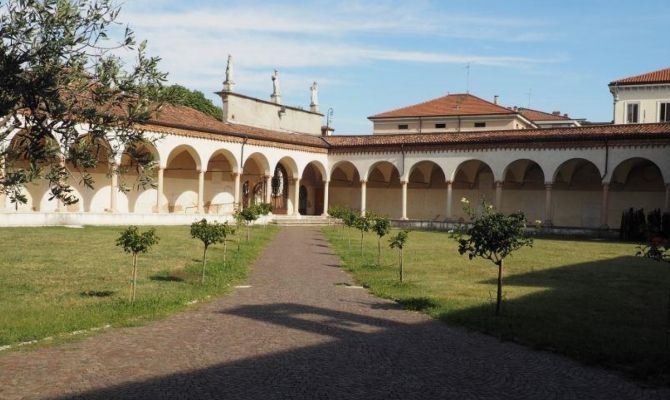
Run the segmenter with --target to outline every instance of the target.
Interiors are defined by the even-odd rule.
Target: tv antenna
[[[527,107],[528,108],[530,108],[531,102],[532,92],[532,88],[530,88],[526,94],[528,98]]]
[[[332,122],[334,111],[332,107],[330,107],[327,112],[327,116],[326,123],[327,128],[330,128]]]
[[[466,65],[466,93],[470,94],[469,93],[470,83],[470,78],[471,62],[468,62]]]

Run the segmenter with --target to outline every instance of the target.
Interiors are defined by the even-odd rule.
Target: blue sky
[[[594,121],[610,121],[612,100],[606,85],[612,80],[670,66],[670,48],[668,44],[670,13],[667,0],[610,1],[492,1],[477,0],[459,1],[362,1],[322,2],[128,0],[123,6],[119,21],[130,24],[139,38],[148,39],[150,53],[162,57],[161,68],[170,73],[169,80],[203,92],[220,104],[213,92],[221,89],[228,53],[234,56],[236,91],[269,100],[272,69],[279,69],[284,104],[308,107],[309,87],[313,80],[319,81],[322,112],[333,107],[335,134],[370,133],[371,125],[366,116],[452,93],[466,92],[466,64],[471,63],[469,92],[489,100],[498,94],[503,105],[528,106],[530,93],[530,107],[547,111],[557,110]]]

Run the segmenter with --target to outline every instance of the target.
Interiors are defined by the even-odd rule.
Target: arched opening
[[[650,160],[642,158],[632,158],[622,162],[615,167],[612,173],[609,190],[608,226],[618,228],[620,224],[622,212],[631,208],[636,209],[642,209],[647,213],[655,209],[663,211],[665,200],[665,185],[660,168]]]
[[[360,176],[358,170],[350,161],[343,161],[336,164],[331,168],[329,188],[329,204],[333,207],[344,207],[356,210],[360,210],[361,191]]]
[[[296,198],[295,187],[295,181],[298,176],[297,167],[295,161],[289,157],[283,157],[275,166],[272,182],[272,186],[271,201],[274,214],[294,214],[297,210],[299,198]]]
[[[467,217],[460,203],[460,199],[465,198],[469,200],[471,205],[475,208],[480,208],[483,201],[493,205],[495,199],[494,176],[490,166],[484,162],[479,160],[469,160],[460,164],[455,171],[452,183],[453,193],[453,216],[458,219]]]
[[[544,220],[545,198],[545,179],[543,170],[537,162],[527,159],[519,159],[511,163],[506,167],[504,172],[503,189],[501,200],[501,211],[505,213],[510,213],[520,211],[524,213],[529,221]]]
[[[120,191],[117,195],[118,208],[118,212],[146,213],[151,213],[156,209],[157,203],[157,189],[154,187],[157,183],[157,172],[160,160],[157,150],[150,142],[142,142],[127,147],[121,157],[119,184]]]
[[[164,171],[164,192],[167,199],[169,213],[198,213],[198,177],[200,165],[199,157],[196,151],[189,146],[183,145],[174,149],[168,157],[166,167]]]
[[[402,189],[399,172],[395,165],[387,161],[383,161],[375,164],[371,167],[368,174],[366,200],[367,198],[366,210],[382,215],[397,219],[402,218]]]
[[[567,160],[559,166],[554,175],[552,190],[552,220],[555,226],[597,228],[601,226],[602,192],[602,181],[600,172],[593,162],[584,159],[579,158]]]
[[[57,208],[57,200],[49,200],[50,194],[48,183],[43,178],[32,182],[28,182],[20,188],[20,195],[25,197],[26,203],[13,202],[9,195],[5,200],[4,209],[21,212],[38,211],[55,211]],[[14,173],[19,174],[23,171],[30,171],[30,155],[28,152],[30,145],[30,138],[25,132],[21,131],[14,135],[10,141],[5,158],[5,173],[10,174]],[[44,147],[50,146],[57,147],[58,143],[52,136],[41,140],[40,145]],[[52,163],[56,164],[58,161],[55,157],[47,161],[47,164]],[[43,166],[48,169],[48,164]]]
[[[411,167],[408,180],[407,197],[407,215],[409,219],[415,219],[441,221],[446,219],[447,205],[447,186],[445,176],[441,167],[434,162],[430,161],[422,161],[415,164]]]
[[[235,187],[234,189],[235,180],[233,174],[237,169],[236,161],[232,153],[224,149],[220,149],[209,158],[205,175],[204,190],[204,211],[209,214],[230,214],[234,212],[235,201],[234,197]]]
[[[264,202],[267,194],[267,190],[265,177],[270,173],[267,159],[260,153],[253,153],[245,161],[241,178],[241,203],[242,207],[247,207],[251,205]]]
[[[324,213],[324,179],[325,169],[319,162],[313,161],[307,165],[302,173],[299,204],[299,212],[303,215],[320,215]]]

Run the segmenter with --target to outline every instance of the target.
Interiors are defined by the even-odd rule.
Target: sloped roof
[[[654,123],[652,124],[604,125],[580,127],[514,130],[478,131],[451,133],[419,134],[369,135],[343,136],[331,136],[326,138],[332,149],[351,149],[365,147],[396,147],[402,145],[419,145],[482,144],[552,141],[561,142],[610,139],[670,139],[670,123]]]
[[[473,115],[504,114],[516,114],[516,112],[507,108],[466,93],[467,94],[452,94],[424,102],[370,116],[369,119],[405,117],[419,117]]]
[[[197,131],[209,134],[242,137],[291,144],[325,148],[327,145],[321,137],[305,134],[276,131],[220,121],[211,116],[186,106],[176,105],[164,105],[161,109],[146,125],[148,127],[152,125],[164,128],[173,128],[180,131],[174,133],[180,133],[184,130],[188,130]],[[161,129],[161,131],[166,131],[166,129]]]
[[[547,121],[570,120],[572,119],[564,115],[544,112],[542,111],[526,108],[519,107],[515,110],[531,121]]]
[[[666,83],[670,83],[670,68],[666,68],[630,77],[620,79],[610,82],[610,86],[630,85],[641,84],[651,84]]]

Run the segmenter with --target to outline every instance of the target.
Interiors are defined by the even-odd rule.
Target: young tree
[[[342,220],[345,227],[350,229],[355,227],[356,222],[360,215],[353,210],[345,208],[342,213]],[[349,232],[347,232],[348,240],[348,244],[351,248],[351,236]]]
[[[141,234],[137,226],[131,226],[124,230],[117,240],[116,245],[122,248],[126,253],[132,253],[133,259],[133,264],[131,290],[130,300],[132,304],[135,301],[137,274],[137,262],[138,254],[148,252],[152,246],[156,244],[159,240],[155,233],[155,229],[152,228]]]
[[[118,23],[116,19],[120,11],[113,0],[11,0],[0,4],[0,115],[0,141],[7,140],[13,133],[15,146],[0,146],[0,162],[5,163],[5,173],[0,176],[0,191],[16,203],[26,203],[26,197],[21,195],[24,184],[42,179],[46,180],[52,199],[57,199],[67,205],[79,201],[69,183],[75,171],[66,166],[71,165],[78,171],[81,182],[90,189],[94,182],[88,171],[98,163],[98,153],[104,147],[110,160],[128,148],[147,141],[138,125],[146,122],[161,105],[163,97],[159,91],[167,75],[157,70],[159,58],[146,56],[146,42],[137,44],[133,32],[127,28],[113,41],[107,36]],[[138,177],[138,182],[151,181],[146,153],[139,157],[129,153],[134,163],[148,167],[138,169],[147,175]],[[121,57],[136,53],[134,65],[125,69]],[[80,127],[86,127],[87,140],[80,140]],[[20,159],[29,159],[29,167],[23,167],[15,162]]]
[[[525,215],[520,212],[507,215],[497,211],[489,204],[482,202],[482,210],[479,215],[470,207],[467,199],[463,199],[464,209],[471,219],[469,226],[459,229],[455,235],[459,245],[458,250],[461,255],[467,254],[470,260],[476,257],[480,257],[489,260],[498,267],[497,292],[495,315],[500,315],[502,299],[502,290],[504,266],[504,259],[513,252],[525,246],[532,246],[533,240],[525,234],[527,222]]]
[[[202,241],[204,246],[202,265],[202,270],[201,283],[204,283],[205,279],[205,273],[207,258],[207,251],[210,245],[218,243],[224,242],[227,232],[227,225],[221,224],[217,222],[209,223],[204,217],[202,220],[192,223],[190,230],[191,236]]]
[[[363,245],[364,233],[369,232],[372,226],[372,224],[375,218],[371,212],[363,216],[356,216],[354,223],[354,227],[359,230],[361,235],[360,238],[360,254],[363,255]]]
[[[236,220],[239,218],[239,220],[243,221],[246,226],[246,240],[249,241],[250,239],[250,225],[259,218],[258,210],[256,206],[251,206],[244,208],[237,213]]]
[[[399,278],[400,282],[403,282],[403,250],[407,242],[408,238],[408,231],[404,230],[398,232],[395,236],[391,237],[389,241],[389,248],[397,248],[399,251]]]
[[[223,224],[223,244],[224,246],[223,263],[225,267],[227,260],[227,243],[229,240],[230,236],[235,234],[236,230],[236,229],[229,225],[227,221]]]
[[[378,251],[377,264],[381,265],[380,261],[381,255],[381,239],[389,233],[391,228],[391,223],[388,217],[382,216],[377,216],[374,220],[372,225],[372,229],[378,237]]]

